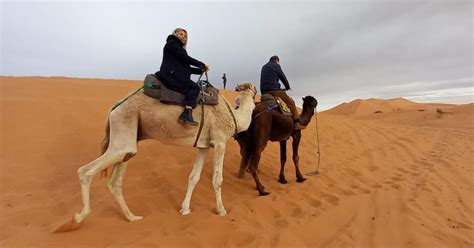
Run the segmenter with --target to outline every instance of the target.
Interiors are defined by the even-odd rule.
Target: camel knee
[[[119,165],[115,165],[113,168],[112,173],[112,175],[108,181],[107,186],[111,193],[114,194],[117,192],[121,192],[122,184],[122,179],[120,173],[120,169]]]
[[[117,179],[114,179],[112,176],[109,180],[107,185],[110,192],[113,194],[118,193],[122,186],[122,184],[121,180]]]
[[[112,194],[115,194],[115,188],[114,181],[113,183],[111,178],[108,182],[107,186],[109,190]]]
[[[189,184],[195,186],[198,182],[200,179],[200,175],[195,175],[193,174],[189,176]]]
[[[80,178],[84,176],[87,171],[87,165],[80,167],[77,171],[78,175]]]
[[[216,172],[216,174],[213,179],[213,185],[215,189],[216,187],[216,189],[221,187],[223,180],[223,178],[222,173],[218,172]]]
[[[81,184],[86,184],[90,183],[91,179],[91,176],[87,173],[88,171],[86,167],[87,166],[81,166],[77,171]]]
[[[299,161],[299,156],[293,156],[293,161],[296,163],[300,162]]]

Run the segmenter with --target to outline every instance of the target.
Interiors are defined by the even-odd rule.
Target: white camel
[[[143,218],[132,213],[125,202],[122,192],[122,181],[127,165],[127,161],[137,153],[137,144],[139,140],[152,139],[158,140],[164,143],[185,146],[193,146],[197,136],[199,126],[188,126],[178,123],[178,117],[183,107],[164,104],[157,100],[146,96],[142,90],[130,97],[121,105],[109,113],[103,149],[104,153],[97,159],[79,168],[78,173],[80,179],[83,205],[82,211],[74,215],[74,222],[81,223],[90,213],[90,187],[93,176],[99,172],[113,165],[113,169],[108,183],[108,187],[129,221],[135,221]],[[221,193],[221,186],[223,179],[223,159],[227,140],[237,132],[246,131],[250,124],[252,111],[255,107],[254,100],[256,89],[252,83],[243,83],[235,89],[240,92],[241,103],[239,110],[233,110],[220,94],[218,106],[204,106],[204,124],[196,146],[199,151],[189,178],[187,191],[180,212],[184,215],[191,213],[190,202],[193,190],[200,177],[203,163],[210,147],[215,149],[214,157],[213,184],[215,192],[218,215],[226,215],[226,211],[222,202]],[[194,111],[194,119],[201,122],[201,108],[199,105]]]

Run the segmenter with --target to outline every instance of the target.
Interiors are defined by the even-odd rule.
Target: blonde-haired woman
[[[191,125],[198,125],[198,123],[193,120],[192,113],[192,109],[197,106],[196,102],[199,92],[199,88],[196,83],[191,80],[191,74],[201,74],[208,70],[208,66],[202,62],[191,57],[187,54],[186,47],[188,39],[187,31],[181,28],[177,28],[167,37],[165,47],[164,45],[162,63],[159,71],[155,73],[155,74],[163,83],[167,88],[181,93],[185,95],[184,103],[186,104],[183,112],[179,117],[178,122]]]

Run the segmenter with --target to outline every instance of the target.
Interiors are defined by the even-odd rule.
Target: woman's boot
[[[187,124],[195,126],[196,126],[200,123],[194,121],[192,115],[192,108],[185,108],[184,110],[179,117],[178,122],[180,123]]]

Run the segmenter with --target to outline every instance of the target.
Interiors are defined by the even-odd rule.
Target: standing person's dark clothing
[[[262,94],[269,91],[280,90],[280,85],[279,80],[281,80],[284,85],[286,90],[290,89],[289,83],[285,75],[282,70],[280,65],[273,60],[271,60],[263,66],[261,71],[260,84],[260,90]]]
[[[300,114],[297,112],[296,106],[292,98],[286,94],[286,92],[280,88],[279,79],[283,82],[286,90],[290,89],[289,83],[279,64],[279,59],[277,56],[273,56],[268,63],[267,63],[262,67],[260,81],[260,90],[262,94],[269,94],[275,97],[280,97],[287,105],[290,109],[294,120],[296,123]],[[297,127],[301,130],[301,125]]]
[[[167,88],[181,93],[185,95],[184,103],[188,106],[196,107],[196,102],[199,91],[197,84],[190,79],[191,74],[202,74],[205,64],[189,56],[183,46],[184,45],[180,39],[173,35],[168,35],[167,42],[163,50],[163,59],[160,67],[160,71],[156,72],[155,74],[163,83]]]
[[[225,90],[226,87],[226,81],[227,83],[226,73],[224,73],[222,78],[223,80],[223,84]]]

